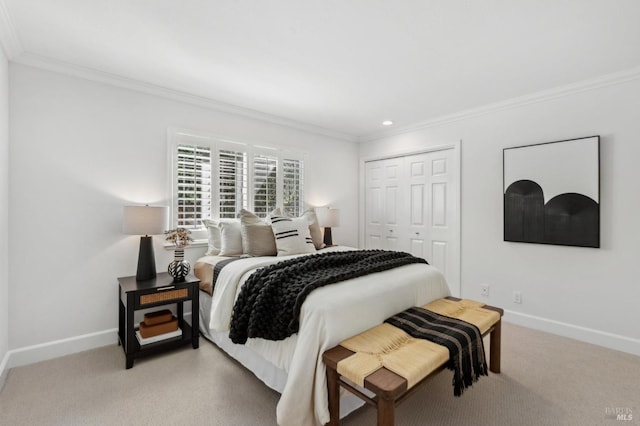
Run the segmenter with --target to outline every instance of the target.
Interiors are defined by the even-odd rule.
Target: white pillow
[[[306,253],[311,253],[316,251],[309,230],[309,223],[307,219],[303,217],[297,218],[290,218],[282,216],[271,216],[271,225],[276,242],[278,256]]]
[[[304,218],[307,222],[309,227],[309,231],[315,248],[320,249],[324,247],[323,236],[322,231],[318,223],[318,220],[314,209],[308,209],[298,218]],[[282,216],[291,217],[286,214],[283,215],[280,208],[276,208],[273,212],[270,213],[265,220],[267,223],[271,223],[271,218],[277,216]]]
[[[214,256],[219,254],[221,246],[221,239],[219,226],[220,220],[218,219],[205,219],[202,221],[208,232],[208,247],[206,255]]]
[[[227,219],[211,218],[209,219],[203,219],[202,222],[206,228],[208,232],[208,247],[207,251],[204,255],[212,256],[219,255],[221,250],[221,243],[220,224],[224,222],[238,222],[238,219]]]
[[[271,213],[266,216],[265,221],[267,224],[271,224],[272,218],[275,217],[283,216],[279,207],[276,207]]]
[[[224,256],[239,256],[243,254],[241,230],[241,225],[239,221],[235,220],[234,221],[222,222],[219,224],[221,240],[221,246],[219,255]]]

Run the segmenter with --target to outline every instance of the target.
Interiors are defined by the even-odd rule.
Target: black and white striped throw
[[[229,337],[235,343],[244,344],[248,338],[262,338],[270,340],[282,340],[297,332],[299,328],[299,319],[301,307],[309,293],[316,288],[413,263],[427,263],[424,259],[415,257],[407,253],[381,250],[354,250],[352,251],[330,252],[303,256],[287,260],[259,269],[250,276],[242,287],[234,306]],[[366,291],[361,287],[359,291]]]
[[[466,387],[470,387],[474,381],[478,380],[481,375],[488,375],[483,342],[479,329],[474,325],[458,319],[444,316],[420,307],[412,307],[389,318],[385,322],[403,330],[408,334],[415,338],[425,339],[448,348],[450,357],[447,367],[454,371],[453,383],[455,396],[460,396]]]

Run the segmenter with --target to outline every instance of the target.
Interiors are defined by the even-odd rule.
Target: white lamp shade
[[[335,227],[339,226],[340,222],[339,217],[339,209],[329,208],[326,207],[322,208],[316,208],[316,214],[318,219],[318,223],[320,227]]]
[[[124,234],[139,235],[153,235],[162,234],[167,228],[168,224],[169,208],[166,206],[150,206],[125,206],[123,212],[123,222],[122,229]]]

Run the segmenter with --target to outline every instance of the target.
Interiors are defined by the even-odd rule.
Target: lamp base
[[[137,270],[136,277],[136,281],[144,281],[156,278],[156,271],[152,237],[150,236],[141,236]]]
[[[331,227],[325,227],[324,230],[324,237],[323,241],[326,247],[327,246],[328,247],[333,245],[332,236]]]

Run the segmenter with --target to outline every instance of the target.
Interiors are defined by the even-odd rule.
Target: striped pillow
[[[290,218],[282,216],[273,215],[271,218],[271,224],[276,243],[277,251],[277,255],[280,256],[315,252],[316,250],[311,237],[309,229],[309,224],[307,219],[303,217],[297,218]]]

